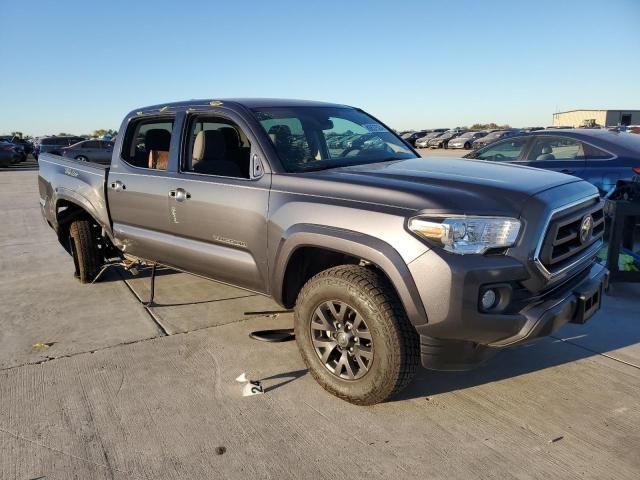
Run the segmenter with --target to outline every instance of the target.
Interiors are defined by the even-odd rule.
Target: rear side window
[[[127,163],[135,167],[162,170],[167,170],[169,157],[169,152],[174,119],[163,117],[164,118],[146,119],[138,120],[130,123],[126,131],[122,154],[122,159]]]
[[[611,154],[596,147],[592,145],[584,143],[583,146],[584,152],[584,156],[586,160],[603,160],[612,158]]]
[[[85,141],[87,142],[82,142],[81,144],[77,145],[82,148],[99,148],[99,142],[97,141]]]

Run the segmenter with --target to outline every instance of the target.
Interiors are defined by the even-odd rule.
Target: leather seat
[[[194,143],[192,158],[192,170],[196,173],[243,178],[243,174],[237,163],[229,160],[227,151],[225,138],[223,134],[220,130],[200,131],[196,136]]]
[[[243,173],[242,177],[249,178],[250,149],[242,146],[241,140],[237,130],[232,127],[223,127],[218,130],[223,134],[228,160],[235,162]]]
[[[544,146],[543,146],[541,150],[541,155],[536,156],[536,160],[555,160],[555,157],[552,152],[552,148],[550,146],[546,145]]]
[[[278,154],[285,165],[294,165],[300,163],[304,156],[304,152],[293,144],[293,137],[290,128],[286,125],[274,125],[269,129],[268,134],[276,149]]]
[[[145,133],[145,149],[147,153],[147,167],[152,169],[167,170],[171,138],[171,134],[169,131],[162,129],[152,129]]]

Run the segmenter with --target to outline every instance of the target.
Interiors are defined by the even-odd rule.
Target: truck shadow
[[[612,287],[611,294],[606,296],[602,310],[585,325],[568,324],[550,336],[531,343],[505,349],[476,369],[462,372],[439,372],[420,369],[413,382],[406,389],[390,400],[392,402],[450,392],[499,381],[543,370],[587,358],[600,356],[604,362],[622,362],[640,368],[640,323],[638,319],[638,298],[640,298],[640,285],[624,284],[617,284]]]

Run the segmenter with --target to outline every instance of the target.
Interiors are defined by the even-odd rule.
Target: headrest
[[[541,153],[544,154],[551,154],[552,152],[552,150],[550,146],[546,145],[542,147]]]
[[[152,129],[147,131],[145,135],[145,147],[147,151],[154,150],[169,151],[170,147],[171,134],[169,131],[162,129]]]
[[[234,150],[240,147],[240,137],[236,129],[232,127],[224,127],[219,129],[223,136],[227,150]]]
[[[207,131],[202,131],[197,134],[194,143],[192,159],[194,164],[203,160],[210,160],[223,158],[226,152],[225,145],[225,140],[223,134],[218,130],[211,130]]]
[[[271,139],[275,144],[283,142],[287,142],[291,140],[291,132],[290,128],[286,125],[274,125],[269,129],[268,133]]]

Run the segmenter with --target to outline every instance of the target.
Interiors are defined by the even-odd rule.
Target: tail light
[[[640,166],[635,166],[637,167],[633,167],[632,169],[635,174],[640,175]]]

